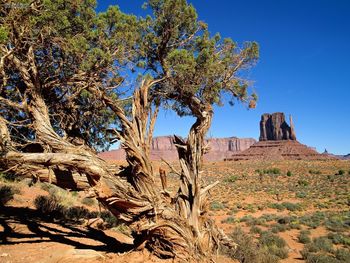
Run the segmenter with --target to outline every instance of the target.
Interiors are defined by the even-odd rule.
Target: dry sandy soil
[[[349,251],[350,245],[350,216],[349,212],[350,198],[350,161],[288,161],[272,162],[243,161],[239,162],[227,162],[205,163],[203,178],[205,184],[219,180],[220,184],[210,193],[210,214],[215,221],[229,235],[235,228],[240,227],[253,238],[254,242],[258,242],[262,231],[268,231],[282,238],[286,242],[287,258],[281,259],[281,263],[298,262],[305,262],[301,254],[305,245],[298,239],[302,230],[309,230],[308,237],[313,239],[334,233],[342,235],[345,241],[332,244],[335,250],[340,248]],[[93,225],[88,226],[86,221],[77,223],[46,220],[38,215],[33,202],[37,195],[48,195],[48,191],[41,185],[27,186],[26,182],[14,183],[5,182],[2,178],[0,185],[13,185],[21,191],[0,211],[0,262],[8,263],[37,262],[43,263],[116,262],[173,262],[158,259],[146,251],[129,251],[130,247],[126,244],[131,242],[125,231],[118,227],[102,231]],[[98,210],[97,204],[82,204],[84,193],[68,193],[64,205],[81,205],[90,210]],[[174,193],[177,188],[177,177],[163,164],[155,163],[155,171],[160,165],[167,170],[171,185],[170,190]],[[216,262],[237,262],[225,256],[219,256]]]

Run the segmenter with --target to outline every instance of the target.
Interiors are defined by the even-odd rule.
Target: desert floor
[[[244,233],[247,243],[255,245],[251,249],[272,255],[281,262],[318,262],[349,262],[350,256],[350,161],[300,161],[260,161],[220,162],[206,163],[203,168],[203,184],[206,185],[217,181],[221,182],[210,192],[209,214],[227,234],[236,233],[231,236],[239,242],[243,241],[238,238]],[[85,262],[173,262],[158,259],[146,251],[129,251],[131,240],[128,236],[128,228],[105,213],[104,222],[83,219],[88,214],[98,213],[99,207],[95,200],[87,198],[84,192],[68,192],[41,182],[29,187],[29,180],[14,182],[1,177],[0,187],[8,186],[15,190],[14,199],[8,202],[5,207],[0,207],[0,263],[35,262],[49,263],[60,262]],[[46,196],[55,195],[63,207],[80,207],[80,209],[69,211],[73,220],[67,221],[58,220],[38,214],[38,204],[34,200],[41,195]],[[169,190],[174,194],[178,186],[178,176],[162,163],[154,163],[156,172],[160,166],[167,170],[170,184]],[[228,257],[238,257],[227,251],[218,257],[216,262],[238,262]],[[159,177],[156,182],[160,184]]]

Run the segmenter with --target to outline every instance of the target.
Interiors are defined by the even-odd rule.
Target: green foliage
[[[265,231],[267,232],[262,232],[259,238],[259,241],[260,245],[264,247],[268,252],[269,253],[279,258],[279,259],[283,259],[288,257],[288,251],[286,248],[286,243],[283,239],[278,236],[271,233],[272,232]]]
[[[108,228],[112,228],[118,226],[120,223],[118,219],[108,211],[102,211],[100,216],[104,221],[106,223],[106,227]]]
[[[350,236],[346,236],[346,235],[340,233],[336,233],[330,232],[327,236],[333,243],[334,244],[339,245],[337,244],[341,244],[345,246],[350,247]]]
[[[313,169],[309,170],[309,173],[312,174],[318,175],[322,174],[321,171],[317,170],[311,170]]]
[[[277,263],[280,258],[274,254],[277,253],[272,253],[267,249],[260,244],[256,244],[252,236],[247,234],[240,228],[235,228],[233,232],[230,234],[230,238],[238,245],[237,249],[231,250],[225,248],[224,253],[241,263],[249,262],[250,263]]]
[[[225,208],[225,205],[223,203],[216,201],[212,201],[214,202],[211,202],[210,206],[210,210],[215,210],[213,211],[217,210],[221,210]]]
[[[41,196],[37,196],[34,200],[34,205],[39,213],[50,218],[52,218],[59,219],[63,217],[64,213],[64,209],[63,205],[60,204],[56,197],[52,196],[47,196],[39,195]]]
[[[310,233],[311,232],[307,230],[303,230],[299,233],[298,240],[299,242],[305,244],[309,243],[311,242],[311,238],[309,237]]]
[[[335,254],[336,258],[342,262],[350,262],[350,251],[348,249],[344,249],[340,248],[342,249],[337,249]]]
[[[86,198],[86,197],[82,199],[81,203],[88,206],[92,206],[96,204],[96,200],[91,198]]]
[[[307,192],[303,191],[300,191],[298,192],[294,195],[298,198],[306,198],[308,196]]]
[[[273,203],[268,206],[275,209],[282,211],[286,209],[290,211],[301,211],[303,210],[302,206],[298,203],[282,202],[284,203]]]
[[[292,172],[288,170],[286,175],[289,177],[291,177],[292,176]]]
[[[13,182],[17,180],[18,180],[18,176],[15,175],[17,174],[6,172],[8,173],[1,173],[0,171],[0,179],[6,182]]]
[[[64,209],[64,218],[78,222],[79,222],[83,219],[90,218],[91,216],[89,210],[83,207],[79,206],[73,206],[75,207],[71,207]]]
[[[345,170],[341,170],[343,169],[339,170],[336,174],[337,175],[344,175],[345,174]]]
[[[222,223],[231,224],[236,222],[235,218],[231,216],[227,217],[226,219],[222,220],[221,224]]]
[[[306,180],[300,179],[300,181],[299,179],[297,183],[300,187],[301,186],[305,187],[309,185],[309,182]]]
[[[14,194],[18,194],[19,193],[18,189],[8,185],[3,185],[1,186],[0,187],[0,207],[5,205],[10,201],[14,199]]]
[[[239,177],[235,175],[232,175],[224,179],[224,182],[232,183],[236,182],[239,178]]]
[[[279,175],[281,173],[280,169],[276,168],[271,168],[267,169],[259,170],[259,169],[254,172],[256,172],[260,174],[270,174]]]

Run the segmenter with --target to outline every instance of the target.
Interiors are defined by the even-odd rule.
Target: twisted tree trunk
[[[152,109],[148,96],[150,87],[155,83],[146,79],[134,93],[132,115],[129,119],[122,109],[113,101],[101,91],[97,89],[90,90],[116,112],[121,124],[121,129],[116,131],[117,136],[126,151],[128,167],[119,171],[101,159],[90,149],[84,145],[78,147],[56,133],[51,124],[47,106],[38,86],[31,86],[30,99],[26,109],[33,120],[33,126],[36,133],[36,141],[45,146],[45,151],[41,153],[25,153],[16,151],[12,144],[5,119],[0,116],[0,148],[1,152],[0,163],[2,168],[11,169],[19,174],[29,170],[36,171],[46,170],[51,171],[56,167],[64,168],[72,173],[78,173],[86,176],[90,189],[101,203],[118,218],[125,221],[130,227],[135,240],[135,246],[145,246],[161,257],[170,257],[184,259],[209,260],[218,246],[220,240],[227,240],[224,234],[218,230],[206,214],[207,208],[206,193],[213,186],[202,187],[200,173],[202,158],[205,149],[203,145],[205,135],[211,123],[212,111],[210,107],[199,107],[193,105],[198,111],[197,121],[191,129],[187,143],[176,137],[182,171],[181,176],[181,186],[176,197],[172,199],[169,194],[161,191],[155,184],[153,171],[149,155],[149,149],[158,108]],[[76,177],[71,177],[72,188],[77,186]],[[49,181],[58,182],[58,178]]]

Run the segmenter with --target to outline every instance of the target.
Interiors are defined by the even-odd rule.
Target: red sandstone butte
[[[209,145],[209,152],[204,156],[204,160],[209,161],[218,161],[223,160],[229,158],[233,154],[247,149],[257,141],[252,138],[244,138],[230,137],[228,138],[211,138],[206,141]],[[172,140],[172,136],[162,136],[153,138],[151,145],[151,160],[159,160],[163,159],[167,161],[175,161],[178,157],[177,152]],[[106,152],[102,152],[98,155],[102,158],[106,160],[111,160],[120,161],[125,160],[125,153],[123,149],[119,149]]]

